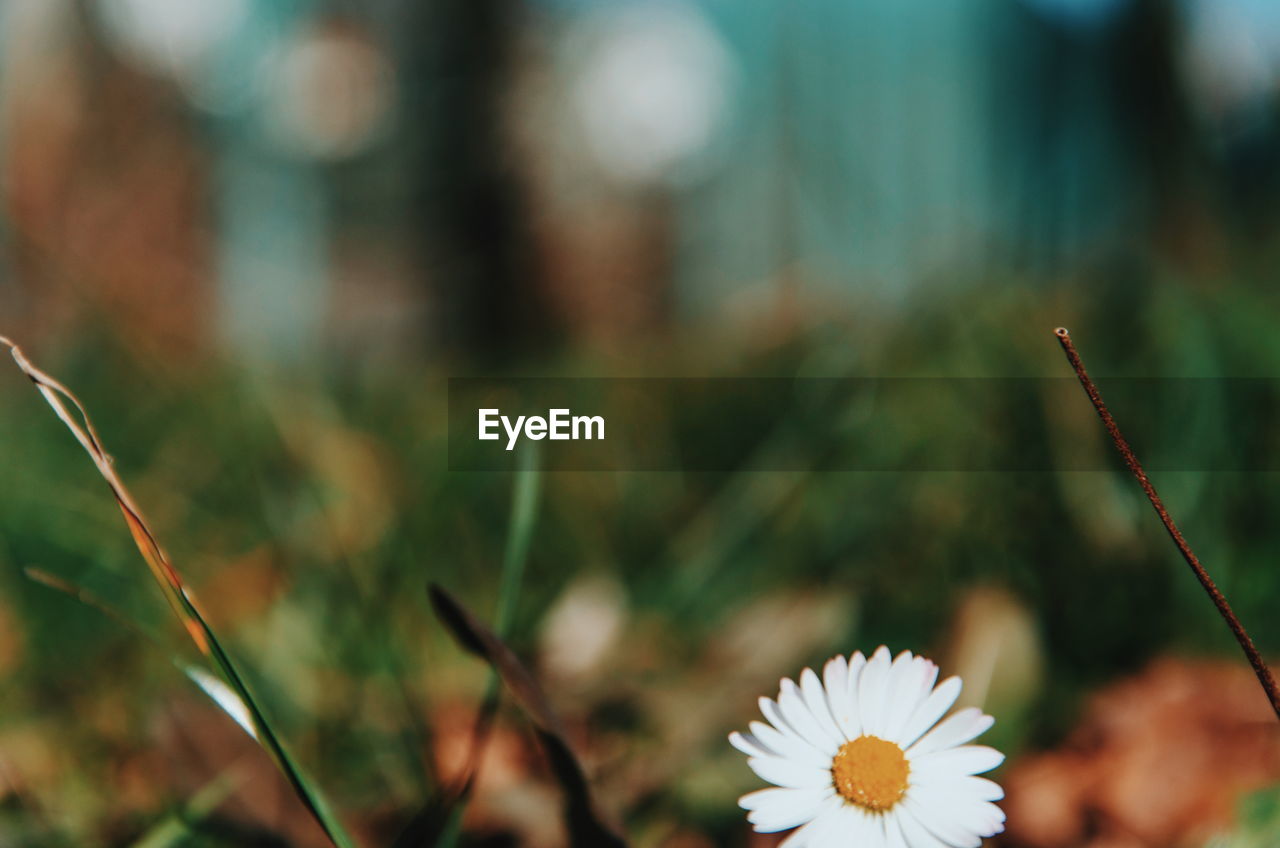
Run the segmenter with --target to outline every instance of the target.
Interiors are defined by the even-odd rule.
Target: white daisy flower
[[[991,780],[974,776],[997,767],[1005,757],[990,747],[965,744],[990,728],[994,719],[975,708],[962,709],[938,724],[960,693],[961,681],[953,676],[936,686],[938,666],[904,651],[891,661],[888,649],[882,645],[868,660],[859,651],[847,660],[840,655],[826,663],[821,681],[813,669],[805,668],[798,683],[783,678],[777,701],[761,697],[759,704],[768,723],[751,722],[749,732],[731,734],[728,741],[749,757],[748,764],[763,779],[777,786],[744,795],[739,802],[757,832],[774,832],[798,827],[778,848],[977,848],[985,837],[1002,832],[1006,815],[992,802],[1003,798],[1003,790]]]

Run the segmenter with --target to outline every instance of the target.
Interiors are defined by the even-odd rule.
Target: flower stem
[[[1065,328],[1057,328],[1055,334],[1069,361],[1113,442],[1132,474],[1137,480],[1174,543],[1234,635],[1252,667],[1276,714],[1280,719],[1280,689],[1275,678],[1244,627],[1173,521],[1139,461],[1106,406],[1098,389],[1091,379]]]

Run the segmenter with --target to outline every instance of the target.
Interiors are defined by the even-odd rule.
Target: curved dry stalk
[[[1105,404],[1098,389],[1090,377],[1071,340],[1068,330],[1060,327],[1055,330],[1055,335],[1116,448],[1143,490],[1172,540],[1237,640],[1252,667],[1278,718],[1280,718],[1280,689],[1270,669],[1226,599],[1192,550],[1168,512],[1147,475]]]
[[[489,663],[527,718],[531,721],[554,774],[565,795],[565,818],[571,848],[626,848],[627,842],[598,808],[584,769],[568,740],[563,723],[534,677],[505,642],[441,587],[432,583],[429,587],[430,601],[439,620],[464,649]]]
[[[171,607],[200,652],[218,671],[229,690],[244,706],[255,737],[290,783],[297,795],[336,848],[355,848],[356,843],[347,832],[320,791],[303,773],[270,725],[265,714],[170,561],[117,473],[87,412],[77,397],[63,384],[31,363],[16,344],[6,336],[0,335],[0,344],[8,347],[14,360],[88,454],[109,487],[138,548]],[[231,716],[243,725],[244,718],[231,711]],[[74,416],[67,404],[76,410]]]

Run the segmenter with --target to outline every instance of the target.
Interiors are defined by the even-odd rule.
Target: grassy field
[[[560,844],[563,771],[525,697],[498,702],[475,783],[465,805],[451,797],[495,679],[450,636],[427,592],[436,583],[502,636],[539,682],[585,767],[599,807],[637,845],[772,845],[749,833],[735,799],[760,784],[724,737],[757,716],[755,701],[806,665],[882,644],[926,654],[969,683],[961,703],[980,704],[998,720],[985,740],[1008,754],[1010,832],[995,844],[1032,848],[1083,845],[1120,820],[1136,844],[1266,846],[1279,841],[1275,765],[1266,707],[1229,635],[1106,443],[1083,394],[1072,415],[1050,415],[1038,396],[1012,393],[990,432],[955,432],[945,399],[897,425],[888,466],[940,441],[962,451],[1005,439],[1041,447],[1046,457],[1089,450],[1114,472],[829,472],[824,465],[861,439],[855,414],[820,441],[782,419],[768,450],[813,460],[808,470],[644,473],[539,472],[533,453],[520,474],[456,472],[447,468],[446,364],[408,362],[371,374],[345,362],[321,362],[288,374],[154,356],[146,346],[103,332],[26,352],[79,395],[129,489],[308,790],[326,799],[354,844],[389,847],[419,813],[459,845]],[[220,671],[186,634],[148,573],[106,486],[84,452],[15,367],[0,374],[0,846],[328,845],[326,837],[269,756],[201,691],[185,668]],[[715,327],[608,355],[567,352],[521,371],[546,375],[1070,376],[1051,331],[1067,323],[1105,391],[1107,377],[1271,377],[1280,372],[1276,295],[1262,286],[1218,287],[1158,279],[1042,295],[1031,286],[984,286],[887,310],[871,306],[840,321],[757,332]],[[1182,471],[1155,475],[1167,503],[1265,654],[1280,656],[1278,509],[1274,473]],[[1188,462],[1245,461],[1274,435],[1273,409],[1240,409],[1227,394],[1212,408],[1147,410],[1138,451],[1193,452]],[[1162,730],[1163,749],[1198,803],[1170,801],[1153,822],[1125,817],[1156,804],[1169,790],[1141,769],[1107,718]],[[1085,796],[1046,779],[1107,761],[1132,781]]]

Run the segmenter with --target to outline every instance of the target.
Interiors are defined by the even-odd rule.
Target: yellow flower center
[[[835,787],[841,796],[851,802],[874,812],[880,812],[890,809],[902,798],[908,787],[909,764],[902,749],[895,743],[870,735],[864,735],[843,744],[833,759],[832,772]]]

